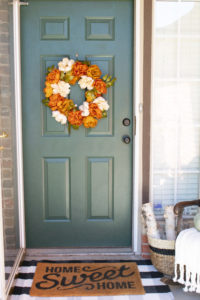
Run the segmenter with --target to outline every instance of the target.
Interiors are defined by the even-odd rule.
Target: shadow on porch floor
[[[174,296],[174,299],[177,300],[193,300],[193,299],[195,300],[200,299],[200,294],[199,294],[188,292],[187,293],[183,291],[181,286],[170,286],[170,288]]]

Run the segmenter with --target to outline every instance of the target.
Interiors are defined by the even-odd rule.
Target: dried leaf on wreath
[[[52,66],[47,68],[47,70],[50,74],[51,70],[52,72],[55,67],[54,65],[53,65]]]
[[[106,118],[107,117],[107,113],[108,112],[104,111],[102,113],[102,118]]]
[[[48,106],[49,100],[48,98],[44,99],[43,98],[42,103],[46,106]]]

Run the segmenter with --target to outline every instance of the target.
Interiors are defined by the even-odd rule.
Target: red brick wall
[[[148,259],[150,259],[150,250],[148,244],[147,236],[146,234],[142,234],[142,237],[141,242],[142,240],[141,250],[142,254],[141,252],[143,258]]]

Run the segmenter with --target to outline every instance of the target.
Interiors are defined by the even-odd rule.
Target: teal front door
[[[133,136],[133,99],[133,79],[132,75],[133,61],[133,4],[131,0],[84,1],[80,0],[74,1],[62,0],[58,1],[38,0],[29,0],[29,5],[21,8],[22,71],[23,105],[24,176],[25,192],[26,226],[27,247],[130,247],[132,242],[132,196],[133,180],[132,176]],[[69,134],[66,126],[57,123],[51,115],[50,109],[45,107],[41,102],[44,97],[43,90],[47,67],[57,63],[64,57],[74,58],[77,53],[80,59],[86,59],[98,65],[104,74],[108,73],[117,78],[115,86],[109,89],[105,98],[109,101],[110,109],[107,118],[101,120],[96,128],[73,130]],[[79,106],[84,100],[84,92],[74,85],[71,90],[71,97]],[[126,127],[123,123],[124,118],[130,119],[130,125]],[[130,136],[130,143],[126,144],[122,136]]]

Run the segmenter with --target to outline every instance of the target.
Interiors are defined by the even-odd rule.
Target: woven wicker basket
[[[162,273],[166,275],[174,276],[174,271],[175,251],[175,241],[168,240],[164,240],[153,238],[149,236],[148,235],[148,239],[150,250],[151,256],[151,260],[156,269]]]

